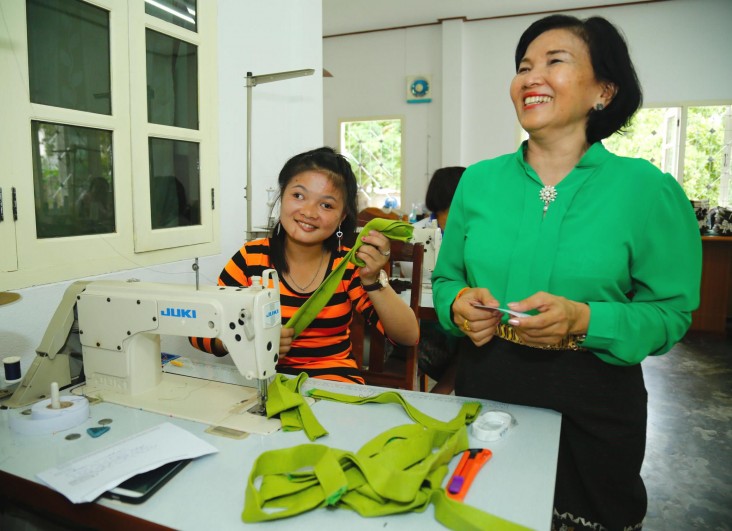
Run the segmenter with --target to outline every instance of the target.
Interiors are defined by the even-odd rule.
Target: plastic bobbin
[[[52,399],[48,399],[38,402],[32,406],[30,415],[24,415],[19,412],[10,416],[9,423],[12,430],[25,435],[37,435],[48,434],[72,428],[88,420],[89,416],[89,402],[85,397],[77,396],[65,396],[61,398],[59,408],[52,408]]]
[[[504,411],[492,410],[494,411],[488,411],[480,415],[471,425],[472,435],[476,438],[482,441],[494,441],[499,439],[505,435],[511,427],[515,425],[516,421],[512,415]]]

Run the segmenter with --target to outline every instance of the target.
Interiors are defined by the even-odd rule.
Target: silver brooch
[[[557,192],[554,186],[546,185],[541,189],[539,193],[540,199],[544,204],[543,212],[546,213],[548,209],[550,203],[554,201],[557,196]]]

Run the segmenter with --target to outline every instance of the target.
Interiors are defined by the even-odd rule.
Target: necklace
[[[540,199],[544,204],[543,212],[545,215],[549,207],[549,204],[555,200],[557,196],[557,192],[554,186],[546,185],[540,190],[539,195]]]
[[[290,280],[294,285],[296,287],[302,292],[306,292],[307,290],[313,283],[316,279],[319,273],[322,266],[325,254],[324,251],[321,255],[319,264],[313,277],[305,286],[300,286],[289,272],[287,274]]]

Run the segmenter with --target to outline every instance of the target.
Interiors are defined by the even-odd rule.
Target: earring
[[[341,225],[339,223],[338,231],[337,229],[336,235],[338,239],[338,250],[340,253],[342,249],[341,244],[341,240],[343,236],[343,233],[341,229]]]
[[[594,106],[594,110],[598,111],[602,111],[604,108],[604,104],[602,103],[598,103]]]
[[[279,237],[280,233],[282,227],[281,222],[278,222],[277,224],[277,228],[276,233]]]

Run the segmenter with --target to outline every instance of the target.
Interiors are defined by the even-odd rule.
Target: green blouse
[[[599,142],[591,146],[573,170],[556,187],[557,196],[544,215],[544,203],[538,195],[543,186],[535,171],[524,161],[524,143],[517,152],[474,164],[464,172],[450,209],[449,219],[432,279],[434,304],[442,325],[456,335],[463,334],[450,319],[450,306],[461,287],[486,287],[501,304],[519,301],[541,290],[589,305],[591,310],[589,330],[583,345],[609,364],[622,365],[638,364],[648,355],[659,355],[668,351],[688,330],[692,311],[698,307],[701,270],[701,240],[693,208],[682,189],[672,176],[664,173],[645,160],[620,157],[609,152]]]

